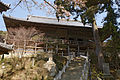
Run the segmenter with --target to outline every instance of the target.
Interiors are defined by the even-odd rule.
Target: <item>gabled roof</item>
[[[49,18],[45,17],[33,16],[28,16],[27,20],[28,18],[28,21],[41,23],[52,24],[59,25],[72,26],[85,27],[92,27],[89,25],[82,25],[84,24],[79,21],[70,20],[68,21],[64,19],[63,21],[63,19],[59,20],[59,23],[58,20],[55,18]]]
[[[89,25],[82,25],[84,24],[79,21],[69,20],[70,21],[65,20],[61,20],[58,22],[59,21],[55,18],[39,17],[37,16],[28,16],[27,19],[20,18],[10,17],[12,16],[7,16],[3,15],[3,18],[16,21],[19,21],[33,23],[41,24],[45,24],[50,25],[48,24],[52,25],[56,25],[67,26],[80,27],[86,27],[91,28],[91,26]]]
[[[3,11],[7,11],[9,8],[10,10],[9,5],[5,4],[0,1],[0,10],[1,14]]]

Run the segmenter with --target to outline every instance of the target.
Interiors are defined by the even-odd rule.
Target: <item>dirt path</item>
[[[62,76],[62,79],[60,80],[80,80],[80,76],[82,71],[84,61],[85,60],[81,58],[77,58],[72,61],[71,62],[69,65],[69,66],[66,71]]]

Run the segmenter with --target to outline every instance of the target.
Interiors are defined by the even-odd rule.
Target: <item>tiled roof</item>
[[[23,21],[35,23],[41,23],[46,24],[59,25],[70,26],[83,27],[92,27],[89,25],[83,25],[80,21],[68,20],[70,21],[65,20],[61,20],[58,22],[59,21],[55,18],[39,17],[37,16],[28,16],[28,18],[27,19],[21,18],[17,18],[9,16],[9,17],[4,15],[3,17],[16,20],[21,21]]]
[[[51,24],[60,25],[73,26],[87,27],[92,27],[89,25],[82,25],[84,24],[79,21],[70,20],[68,21],[64,19],[63,21],[63,19],[59,20],[59,23],[58,20],[55,18],[49,18],[45,17],[33,16],[28,16],[28,21],[42,23]]]

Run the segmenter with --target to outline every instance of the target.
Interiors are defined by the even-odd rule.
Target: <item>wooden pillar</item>
[[[80,56],[79,52],[80,54],[80,47],[78,43],[78,48],[77,57],[79,55]]]
[[[58,53],[58,44],[56,44],[56,53]]]
[[[78,54],[80,51],[80,47],[78,43]]]
[[[64,53],[63,52],[62,50],[62,57]]]
[[[89,53],[87,49],[87,58],[89,55]]]
[[[2,56],[1,60],[5,59],[4,58],[4,54],[2,54]]]
[[[16,50],[15,47],[17,47],[17,42],[16,44],[17,41],[15,39],[15,35],[13,39],[13,45],[12,43],[13,47],[14,58],[16,54]]]
[[[5,45],[7,42],[7,40],[8,34],[6,33],[4,41]]]
[[[25,54],[26,50],[26,40],[24,40],[24,49],[23,56]]]
[[[70,56],[70,48],[68,44],[68,56]]]
[[[16,41],[14,40],[12,44],[13,45],[13,50],[11,56],[13,58],[13,56],[15,57],[15,54],[16,54],[15,47],[16,47]],[[14,55],[13,54],[14,54]]]
[[[88,63],[89,58],[89,48],[88,46],[87,53],[87,58],[88,56],[87,61]]]
[[[21,58],[20,47],[20,43],[18,41],[18,57]]]
[[[36,53],[37,50],[37,43],[35,43],[35,55],[37,52]]]
[[[46,42],[46,52],[48,52],[48,44]]]
[[[13,58],[13,54],[16,54],[15,53],[15,48],[14,50],[15,45],[15,41],[14,40],[12,44],[13,46],[13,51],[11,51],[11,58]],[[15,56],[16,55],[14,55],[14,56]]]
[[[32,67],[34,67],[35,61],[34,57],[32,57]]]

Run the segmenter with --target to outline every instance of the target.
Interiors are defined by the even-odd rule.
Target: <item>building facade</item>
[[[6,26],[8,33],[8,37],[7,41],[9,44],[13,44],[13,43],[18,46],[26,46],[35,45],[36,43],[36,47],[40,47],[42,49],[47,52],[47,51],[51,51],[51,50],[55,52],[61,53],[63,52],[67,54],[67,53],[72,52],[77,52],[86,51],[89,47],[89,49],[93,49],[95,47],[94,45],[94,41],[93,37],[92,28],[90,25],[84,25],[80,22],[79,21],[75,21],[69,20],[71,21],[61,20],[58,23],[58,20],[53,18],[49,18],[33,16],[28,16],[28,18],[26,19],[15,18],[13,17],[3,16]]]

